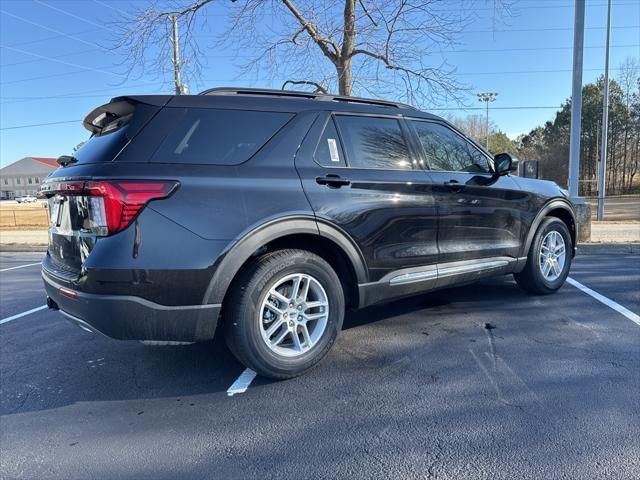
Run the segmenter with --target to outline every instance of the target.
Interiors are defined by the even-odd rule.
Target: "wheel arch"
[[[204,296],[203,303],[223,303],[233,281],[242,270],[254,257],[275,249],[288,248],[298,248],[313,252],[325,259],[336,271],[343,285],[347,306],[358,306],[358,283],[366,283],[368,276],[365,262],[360,251],[353,241],[338,228],[325,222],[318,221],[312,216],[297,216],[275,219],[250,230],[228,247],[215,267],[215,271]]]
[[[545,205],[537,214],[531,226],[527,235],[523,251],[521,256],[527,256],[531,246],[534,237],[540,225],[545,218],[552,217],[558,218],[565,223],[571,235],[572,245],[572,257],[576,254],[577,224],[575,214],[572,207],[567,201],[560,199],[554,199]]]

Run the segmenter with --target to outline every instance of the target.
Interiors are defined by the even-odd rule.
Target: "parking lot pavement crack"
[[[528,388],[524,381],[508,365],[500,356],[495,353],[495,346],[492,340],[492,336],[489,335],[491,352],[484,352],[487,360],[482,359],[474,350],[468,349],[471,355],[486,378],[496,393],[497,399],[506,406],[513,407],[526,414],[538,418],[535,412],[531,410],[531,406],[535,407],[540,406],[540,402],[536,394]],[[518,399],[523,401],[516,401]]]

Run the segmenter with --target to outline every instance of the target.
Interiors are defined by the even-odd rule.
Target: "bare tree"
[[[228,16],[227,27],[214,43],[214,51],[234,51],[240,58],[241,76],[283,81],[288,84],[313,86],[317,91],[330,90],[349,96],[354,92],[377,96],[398,96],[410,103],[437,103],[448,100],[460,100],[466,88],[456,78],[456,68],[447,62],[445,50],[457,44],[461,31],[474,18],[476,5],[493,5],[494,18],[510,13],[511,0],[459,0],[452,4],[436,0],[249,0],[242,2],[214,2],[210,0],[174,1],[172,8],[160,9],[155,3],[128,18],[118,46],[128,53],[128,64],[140,65],[144,63],[144,51],[151,45],[162,44],[165,33],[153,33],[163,29],[172,15],[177,15],[187,27],[182,29],[182,43],[192,50],[185,55],[192,60],[191,68],[198,67],[202,53],[194,43],[193,19],[204,17],[204,10],[211,11],[217,6]],[[159,53],[153,66],[163,65],[164,50],[158,47]]]
[[[126,69],[127,79],[136,75],[140,76],[149,71],[164,76],[170,73],[180,83],[180,71],[183,79],[198,78],[201,70],[201,59],[203,54],[194,35],[195,20],[207,20],[196,15],[200,9],[214,0],[200,0],[188,2],[173,1],[168,3],[153,0],[145,8],[137,8],[130,12],[122,13],[118,21],[114,22],[114,50],[125,53],[122,64]],[[173,46],[177,24],[182,27],[176,46]],[[175,54],[177,50],[182,50],[182,58],[178,61]],[[183,85],[176,84],[176,91]]]

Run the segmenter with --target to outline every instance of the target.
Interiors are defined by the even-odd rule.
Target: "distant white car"
[[[27,195],[28,196],[18,197],[15,199],[17,203],[32,203],[37,202],[37,198],[35,196]]]

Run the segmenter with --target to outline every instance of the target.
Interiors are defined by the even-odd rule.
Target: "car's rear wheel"
[[[288,249],[269,253],[258,258],[246,267],[232,286],[232,290],[223,306],[225,318],[225,332],[228,345],[232,352],[243,364],[264,376],[277,379],[288,378],[299,375],[317,364],[331,348],[342,325],[345,306],[344,297],[339,278],[329,264],[319,256],[307,251]]]
[[[522,272],[514,274],[516,281],[521,288],[534,294],[547,294],[556,292],[564,283],[568,275],[571,262],[573,249],[571,236],[567,227],[562,221],[556,218],[546,218],[539,227],[532,242],[525,267]]]

